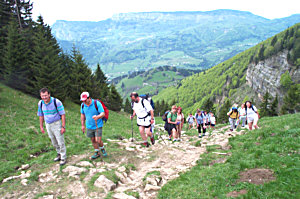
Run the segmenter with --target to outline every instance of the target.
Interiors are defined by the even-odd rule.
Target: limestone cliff
[[[288,71],[292,79],[296,83],[300,82],[300,66],[294,66],[289,63],[287,59],[288,51],[286,50],[282,52],[256,64],[252,62],[248,67],[246,76],[247,84],[257,93],[259,98],[262,99],[263,95],[268,91],[274,98],[278,93],[279,101],[283,99],[285,92],[281,87],[280,82],[281,75],[287,71]]]

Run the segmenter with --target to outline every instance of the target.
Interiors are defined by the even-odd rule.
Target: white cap
[[[84,101],[89,97],[89,93],[88,92],[85,92],[81,93],[80,97],[80,101]]]

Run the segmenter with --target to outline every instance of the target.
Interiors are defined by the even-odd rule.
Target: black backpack
[[[55,107],[57,111],[58,112],[56,100],[56,98],[53,98]],[[42,99],[40,102],[40,108],[42,112]]]
[[[167,116],[170,111],[166,111],[162,116],[162,120],[166,122],[167,122]]]

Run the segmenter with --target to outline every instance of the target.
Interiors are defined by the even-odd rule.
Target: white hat
[[[83,101],[84,101],[89,97],[89,93],[87,92],[83,92],[80,96],[80,100]]]

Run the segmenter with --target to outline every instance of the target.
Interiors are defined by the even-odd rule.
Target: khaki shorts
[[[90,138],[95,137],[102,137],[102,127],[98,128],[98,134],[96,130],[97,129],[87,129],[87,133],[86,136]]]

